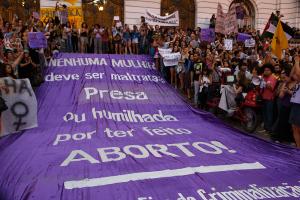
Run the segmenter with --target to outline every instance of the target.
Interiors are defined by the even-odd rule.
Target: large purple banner
[[[154,62],[146,56],[96,55],[70,54],[60,54],[51,60],[45,74],[45,83],[37,90],[39,127],[0,139],[0,199],[7,200],[207,200],[246,200],[269,199],[300,199],[300,151],[290,147],[272,143],[246,135],[224,124],[210,114],[194,110],[186,104],[155,70]]]

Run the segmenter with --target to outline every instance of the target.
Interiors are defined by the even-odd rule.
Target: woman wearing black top
[[[86,23],[85,22],[83,23],[82,24],[80,32],[80,52],[83,53],[87,53],[88,41],[88,27]]]

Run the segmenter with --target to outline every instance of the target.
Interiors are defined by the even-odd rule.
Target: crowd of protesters
[[[236,41],[236,34],[225,35],[217,34],[214,42],[202,42],[200,36],[201,29],[184,29],[153,26],[149,26],[141,16],[141,23],[130,28],[127,24],[123,25],[120,21],[114,21],[111,27],[104,27],[98,24],[92,25],[84,23],[78,29],[68,21],[66,7],[62,5],[62,9],[57,7],[58,15],[54,18],[40,21],[38,17],[33,16],[28,20],[15,18],[12,22],[6,21],[0,17],[0,77],[23,78],[29,78],[33,86],[37,86],[42,83],[40,50],[28,48],[28,32],[43,32],[48,39],[48,47],[42,51],[43,57],[50,58],[54,52],[94,53],[129,54],[150,54],[155,61],[156,67],[168,81],[172,85],[186,95],[197,106],[207,110],[207,103],[222,86],[224,78],[222,68],[234,75],[235,101],[243,101],[242,93],[247,93],[253,84],[259,83],[263,112],[263,131],[271,134],[274,139],[283,142],[294,142],[300,148],[300,73],[299,60],[300,48],[296,46],[285,50],[282,58],[277,58],[272,55],[270,47],[272,38],[262,37],[259,32],[246,26],[240,27],[239,32],[251,34],[256,42],[254,48],[246,48],[243,43]],[[181,56],[177,66],[165,67],[159,52],[159,48],[171,48],[174,53],[179,52]],[[227,52],[224,47],[224,41],[230,37],[234,42],[232,50]],[[215,22],[215,17],[211,18],[211,26],[213,29]]]
[[[279,59],[272,55],[271,50],[271,38],[262,38],[258,31],[245,28],[240,30],[240,32],[245,32],[252,35],[256,42],[255,48],[246,48],[243,42],[236,41],[237,35],[233,34],[225,36],[220,34],[216,34],[216,40],[211,43],[203,42],[199,36],[200,30],[190,30],[186,31],[174,28],[168,29],[159,28],[155,27],[153,40],[150,44],[150,53],[156,61],[157,68],[174,87],[178,89],[188,97],[192,101],[194,105],[203,109],[208,109],[207,102],[213,98],[216,92],[219,92],[222,84],[225,84],[223,74],[232,74],[234,78],[233,83],[235,100],[237,103],[243,101],[243,94],[247,93],[253,87],[259,87],[260,92],[259,96],[262,108],[263,128],[262,132],[270,134],[275,141],[286,142],[296,142],[297,147],[300,147],[300,70],[299,63],[300,47],[292,47],[284,52],[283,56]],[[177,66],[165,67],[158,53],[158,48],[172,48],[174,53],[179,51],[182,55]],[[234,42],[232,51],[226,51],[224,47],[224,39],[231,38]]]

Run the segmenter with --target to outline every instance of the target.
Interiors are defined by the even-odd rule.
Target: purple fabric
[[[207,28],[209,29],[201,29],[201,41],[205,41],[212,42],[215,40],[215,30],[211,28]]]
[[[39,127],[0,139],[0,199],[9,200],[99,200],[165,200],[250,199],[300,199],[300,151],[290,147],[272,143],[244,134],[226,125],[208,113],[194,110],[165,82],[155,70],[155,66],[150,57],[144,56],[66,54],[65,54],[57,55],[57,59],[50,62],[50,67],[46,69],[46,82],[37,90]],[[103,117],[109,113],[133,113],[110,119]],[[132,100],[129,95],[141,92],[146,93],[147,99],[134,96],[139,100]],[[98,111],[107,111],[102,113],[102,118],[95,119],[91,112],[94,107]],[[69,111],[80,116],[76,122],[67,114]],[[71,153],[76,156],[67,163]],[[139,119],[138,114],[150,114]],[[238,197],[229,197],[228,191]],[[86,93],[87,89],[90,95],[88,99]],[[86,113],[85,121],[81,116]],[[120,80],[114,80],[119,75]],[[102,91],[115,91],[111,93]],[[154,122],[149,122],[151,117]]]
[[[248,34],[244,33],[238,33],[237,40],[239,42],[245,42],[245,40],[253,38],[252,37],[252,36]]]
[[[244,14],[245,11],[243,7],[242,6],[238,6],[237,5],[236,10],[237,19],[239,19],[243,20],[245,16],[245,12]]]
[[[39,32],[29,32],[28,36],[29,40],[29,44],[30,48],[47,48],[47,40],[44,34],[45,33]]]

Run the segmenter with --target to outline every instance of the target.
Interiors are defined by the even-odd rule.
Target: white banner
[[[154,14],[147,10],[145,16],[145,22],[149,24],[150,25],[168,26],[179,26],[179,12],[177,11],[167,16],[162,16]]]
[[[182,55],[178,52],[179,53],[175,53],[165,54],[163,57],[164,66],[168,67],[171,66],[177,66],[181,56]]]
[[[231,51],[233,48],[233,40],[231,39],[225,39],[224,42],[225,50]]]
[[[23,130],[33,128],[38,126],[37,119],[37,102],[36,97],[29,81],[29,79],[19,79],[17,80],[9,78],[1,78],[0,81],[1,95],[4,100],[6,105],[7,105],[8,109],[2,113],[1,118],[1,126],[0,137]]]
[[[161,48],[158,48],[159,53],[163,58],[165,54],[169,54],[172,53],[172,49],[171,48],[165,49]]]
[[[245,47],[246,47],[250,48],[255,47],[256,42],[255,41],[255,40],[251,38],[252,39],[246,39],[244,43],[245,43]]]

